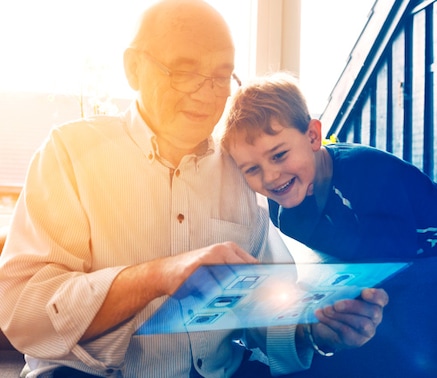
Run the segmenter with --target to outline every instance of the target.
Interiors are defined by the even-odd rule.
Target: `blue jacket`
[[[414,166],[386,152],[362,145],[340,143],[326,146],[333,160],[333,174],[330,193],[323,211],[318,210],[313,196],[306,197],[305,201],[297,207],[289,209],[283,208],[273,201],[269,199],[270,216],[274,224],[285,234],[303,243],[311,248],[348,261],[381,258],[395,258],[408,259],[419,257],[437,256],[437,184]]]

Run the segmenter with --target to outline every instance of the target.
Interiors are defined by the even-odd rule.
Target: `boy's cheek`
[[[261,180],[250,178],[245,177],[247,183],[252,190],[261,194],[266,194],[262,192],[265,192],[261,182]]]

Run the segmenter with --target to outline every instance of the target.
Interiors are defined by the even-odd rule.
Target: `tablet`
[[[219,265],[201,266],[189,277],[173,296],[169,297],[136,332],[137,335],[189,332],[272,326],[289,325],[301,323],[312,323],[318,321],[314,314],[315,310],[326,306],[343,299],[352,299],[358,297],[362,289],[376,286],[409,266],[410,262],[379,262],[375,263],[337,263],[261,264]]]

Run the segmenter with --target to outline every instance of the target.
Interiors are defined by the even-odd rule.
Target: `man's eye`
[[[199,75],[198,75],[194,73],[183,71],[175,71],[173,72],[172,73],[172,81],[178,83],[184,83],[196,81],[199,81]]]
[[[225,87],[230,85],[231,81],[231,76],[227,77],[214,77],[214,83],[219,86],[221,87]]]

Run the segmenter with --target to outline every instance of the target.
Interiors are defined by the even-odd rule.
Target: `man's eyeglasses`
[[[207,80],[211,81],[213,90],[216,96],[221,97],[226,97],[230,95],[231,79],[235,80],[239,87],[242,83],[235,73],[228,77],[212,77],[197,73],[184,71],[173,71],[160,62],[155,58],[145,51],[140,51],[163,72],[170,77],[170,84],[172,88],[183,93],[190,94],[197,92],[204,84]]]

